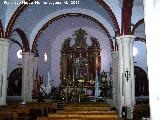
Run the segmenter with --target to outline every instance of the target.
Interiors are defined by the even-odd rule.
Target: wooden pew
[[[48,110],[51,109],[57,109],[57,103],[49,102],[28,102],[26,105],[28,106],[30,110],[40,110],[41,111],[41,115],[44,116],[44,111],[47,110],[47,114],[48,114]]]
[[[49,114],[48,117],[55,117],[56,118],[60,117],[63,118],[61,117],[68,118],[74,118],[72,117],[79,118],[85,118],[83,119],[90,118],[98,118],[96,119],[101,118],[107,118],[105,119],[110,118],[118,118],[118,115],[114,114]]]
[[[8,118],[15,120],[18,118],[18,113],[16,111],[12,111],[8,110],[9,111],[4,111],[0,110],[0,120],[3,119],[7,119],[5,118],[9,119]]]
[[[79,110],[80,111],[86,110],[91,111],[89,110],[94,111],[92,110],[97,111],[106,111],[110,110],[110,107],[96,106],[89,106],[91,107],[85,106],[66,106],[65,110],[68,111],[70,110],[73,111]]]
[[[84,111],[86,110],[82,111],[65,111],[59,110],[55,112],[58,113],[63,113],[61,114],[69,113],[67,114],[72,113],[100,113],[111,114],[109,113],[113,114],[117,114],[117,112],[115,111],[110,111],[112,110],[108,111]]]
[[[76,117],[70,118],[65,118],[61,117],[63,118],[59,117],[57,118],[53,117],[55,118],[47,117],[38,117],[37,120],[85,120],[81,118],[74,118]]]
[[[134,116],[134,120],[138,120],[142,118],[143,117],[148,117],[150,115],[150,111],[149,104],[138,104],[134,107],[134,111],[133,114],[134,112],[133,118]]]
[[[38,117],[37,120],[122,120],[120,119],[119,119],[116,111],[110,110],[110,107],[107,105],[108,106],[100,105],[101,106],[97,105],[86,104],[84,105],[85,104],[79,105],[81,104],[73,104],[75,105],[70,104],[72,105],[67,105],[65,111],[63,110],[59,110],[55,112],[57,113],[52,113],[48,114],[48,117]]]
[[[53,117],[55,118],[49,117],[38,117],[37,120],[124,120],[121,118],[106,118],[108,119],[104,118],[77,118],[75,117],[69,118],[57,117],[59,118]]]
[[[1,112],[5,114],[4,111],[7,111],[5,112],[9,111],[11,115],[11,112],[13,114],[17,114],[18,116],[18,118],[22,118],[27,119],[29,118],[29,110],[27,106],[25,105],[16,104],[14,105],[6,105],[0,106],[0,112]],[[6,114],[8,114],[7,112]]]
[[[89,106],[87,107],[92,106],[108,106],[108,107],[110,106],[106,103],[71,103],[66,106]]]
[[[36,111],[40,110],[41,112],[41,116],[46,116],[44,115],[45,109],[48,116],[49,109],[56,110],[57,108],[57,103],[49,102],[29,102],[25,104],[29,107],[30,111],[31,112],[35,110]]]
[[[24,104],[18,103],[13,104],[15,103],[13,103],[9,105],[6,105],[0,106],[0,110],[1,114],[5,114],[4,115],[3,119],[6,115],[6,118],[8,113],[8,117],[11,118],[18,118],[29,119],[29,113],[31,113],[33,109],[34,110],[40,110],[42,114],[43,117],[44,113],[44,110],[46,110],[48,115],[48,111],[50,109],[57,109],[57,105],[58,104],[49,102],[43,103],[39,103],[33,102],[31,103]],[[10,112],[5,112],[5,111],[9,111]]]

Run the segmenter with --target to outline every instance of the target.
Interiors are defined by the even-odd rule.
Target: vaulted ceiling
[[[32,48],[33,41],[38,40],[41,45],[41,47],[45,48],[44,43],[42,42],[53,41],[62,33],[78,27],[87,27],[92,29],[96,29],[107,36],[109,40],[113,40],[113,44],[115,42],[113,38],[117,36],[120,32],[122,27],[122,14],[123,2],[128,0],[77,0],[79,4],[70,4],[72,0],[67,0],[69,4],[65,4],[65,0],[47,0],[43,1],[41,0],[37,1],[38,5],[36,3],[28,5],[16,4],[23,1],[21,0],[0,0],[0,18],[3,28],[3,37],[5,36],[4,33],[10,30],[10,32],[17,28],[21,29],[25,34],[28,40],[29,46],[31,50]],[[144,15],[143,6],[143,0],[134,0],[133,4],[131,20],[132,28],[135,28],[134,33],[135,36],[142,39],[136,39],[139,40],[145,40],[144,22],[137,22],[143,19]],[[7,37],[13,38],[17,40],[22,44],[20,37],[15,31],[13,34]],[[142,47],[145,49],[145,44],[137,41],[135,45],[136,45],[140,52]],[[147,58],[141,58],[146,56],[146,53],[141,53],[142,55],[137,56],[137,60],[140,56],[142,61]],[[52,4],[58,1],[62,3],[59,5]],[[147,70],[147,67],[143,67],[143,69]],[[47,2],[47,5],[42,2]],[[2,31],[0,34],[2,35]],[[34,0],[27,0],[32,1]],[[133,1],[129,0],[127,1]]]

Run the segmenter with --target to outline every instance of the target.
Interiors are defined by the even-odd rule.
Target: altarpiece
[[[87,90],[92,89],[94,89],[96,76],[98,74],[100,74],[101,68],[101,60],[100,51],[101,51],[99,42],[98,41],[95,37],[91,37],[90,39],[92,44],[91,46],[88,46],[86,42],[87,38],[86,36],[88,35],[86,31],[80,28],[74,32],[74,40],[75,44],[72,46],[70,45],[71,39],[69,36],[67,39],[66,38],[62,46],[60,64],[60,70],[61,70],[60,74],[61,84],[60,86],[62,89],[68,87],[72,89],[70,90],[75,90],[82,88]]]

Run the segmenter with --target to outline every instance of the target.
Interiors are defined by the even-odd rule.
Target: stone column
[[[32,101],[32,95],[33,85],[34,77],[33,73],[34,65],[34,55],[33,53],[25,52],[26,53],[22,53],[23,58],[23,62],[22,77],[22,97],[24,102],[28,102]]]
[[[124,101],[123,86],[122,78],[123,72],[123,60],[122,47],[122,43],[119,37],[116,38],[118,45],[118,60],[119,58],[118,65],[118,89],[119,93],[118,91],[119,96],[119,100],[118,104],[119,102],[119,107],[118,112],[119,110],[119,116],[122,117],[122,106],[124,105]]]
[[[132,85],[134,77],[133,78],[134,74],[133,75],[134,71],[133,66],[134,68],[133,63],[133,42],[135,37],[131,35],[124,35],[126,36],[121,36],[120,39],[122,40],[123,56],[123,75],[124,91],[124,106],[132,106],[133,104],[132,94],[133,92],[132,87],[133,89],[133,85]]]
[[[133,56],[133,42],[135,37],[132,35],[123,35],[125,36],[121,36],[117,38],[118,40],[119,45],[118,43],[118,45],[120,49],[119,48],[119,53],[122,58],[121,59],[122,61],[119,62],[122,62],[123,60],[123,64],[124,65],[120,65],[120,77],[122,77],[122,84],[121,82],[123,90],[122,91],[122,96],[124,96],[124,100],[122,105],[128,109],[132,111],[133,109],[134,101],[133,101],[135,97],[134,95],[133,97],[134,93],[133,91],[134,87],[134,73],[133,69],[134,71]],[[133,112],[128,113],[131,115],[130,118],[132,118],[132,113]]]
[[[112,74],[113,88],[113,92],[112,90],[113,95],[113,99],[116,107],[118,108],[119,102],[118,104],[119,100],[119,95],[118,80],[118,51],[114,51],[113,53],[112,51]]]
[[[10,44],[10,40],[4,38],[0,38],[0,105],[6,105],[7,88],[8,85],[7,76],[8,59],[8,51]]]

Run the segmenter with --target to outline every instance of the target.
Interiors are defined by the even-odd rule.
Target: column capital
[[[113,59],[114,58],[118,58],[119,52],[117,51],[115,51],[111,53]]]
[[[34,53],[27,52],[23,52],[22,55],[23,57],[27,57],[32,56],[34,57]]]
[[[37,62],[38,62],[39,58],[40,57],[34,57],[34,61]]]
[[[10,46],[11,42],[9,39],[5,38],[0,38],[0,45]]]
[[[135,36],[133,35],[121,35],[123,36],[116,37],[116,40],[118,44],[126,42],[130,42],[133,43],[135,38]]]

